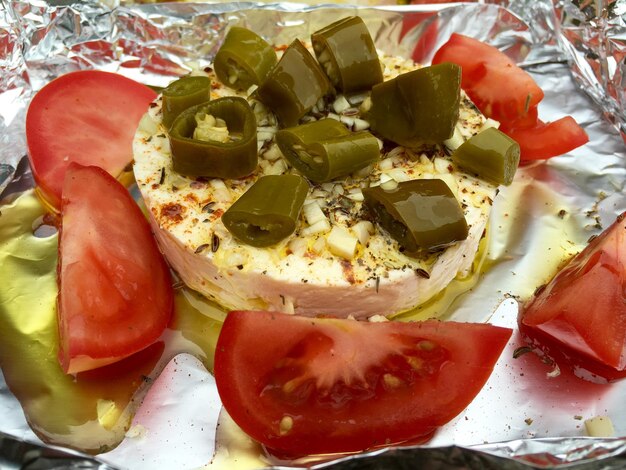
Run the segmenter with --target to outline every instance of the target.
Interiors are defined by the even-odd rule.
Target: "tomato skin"
[[[526,128],[520,127],[509,128],[505,125],[500,129],[519,143],[521,152],[521,161],[529,161],[549,158],[567,153],[585,144],[590,140],[586,133],[571,116],[567,116],[552,122],[547,123],[537,120],[536,124]]]
[[[454,32],[447,43],[435,53],[432,63],[451,62],[462,66],[462,81],[461,86],[476,105],[485,115],[499,121],[514,121],[525,117],[529,109],[535,106],[542,100],[544,93],[528,73],[521,69],[507,56],[496,48],[472,38]]]
[[[215,359],[215,379],[224,407],[239,426],[249,435],[275,452],[290,456],[353,451],[410,441],[427,440],[437,428],[450,420],[464,409],[481,389],[511,334],[511,330],[487,325],[432,321],[413,323],[388,322],[373,323],[323,318],[314,319],[271,312],[234,311],[228,315],[218,340]]]
[[[146,348],[157,340],[169,322],[173,307],[173,293],[170,272],[158,249],[147,220],[126,189],[103,169],[93,166],[85,167],[72,162],[66,171],[61,209],[62,222],[59,237],[58,287],[58,311],[60,347],[59,356],[61,366],[66,373],[75,373],[100,367],[122,359]]]
[[[91,70],[73,72],[63,75],[49,83],[36,94],[29,107],[26,118],[26,135],[29,159],[35,180],[45,200],[56,209],[60,208],[64,176],[70,162],[99,166],[116,177],[132,160],[132,139],[141,116],[147,111],[150,102],[156,98],[156,93],[143,85],[117,74]]]
[[[604,382],[626,377],[626,214],[622,214],[614,224],[593,240],[558,273],[547,286],[528,302],[520,312],[518,322],[521,333],[532,346],[541,351],[557,363],[572,368],[575,374],[592,381]]]

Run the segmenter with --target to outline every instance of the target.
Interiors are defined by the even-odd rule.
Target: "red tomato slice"
[[[229,312],[218,340],[215,359],[215,376],[219,393],[225,408],[239,426],[254,439],[286,456],[354,451],[409,441],[426,441],[436,429],[453,418],[470,403],[485,383],[512,331],[489,325],[432,321],[413,323],[388,322],[372,323],[333,319],[314,319],[268,312]]]
[[[49,83],[36,94],[29,107],[26,119],[26,131],[29,159],[35,180],[47,202],[57,209],[61,207],[61,195],[65,172],[71,161],[86,165],[97,165],[116,177],[132,160],[132,139],[141,116],[147,111],[150,102],[156,98],[156,93],[147,87],[117,74],[98,71],[79,71],[64,75]]]
[[[546,124],[539,120],[534,126],[530,127],[508,128],[504,124],[501,129],[508,135],[519,143],[520,147],[522,161],[528,161],[541,159],[545,159],[564,154],[577,148],[583,145],[589,141],[589,137],[586,133],[571,116],[567,116],[555,121]]]
[[[530,344],[538,348],[560,365],[570,366],[576,375],[594,381],[610,381],[626,377],[626,214],[622,214],[614,224],[596,238],[561,271],[555,276],[551,282],[522,309],[518,321],[520,330]]]
[[[60,344],[59,359],[65,373],[74,373],[107,365],[139,351],[154,343],[168,324],[173,309],[173,294],[169,270],[158,249],[147,221],[127,190],[110,175],[98,167],[86,167],[73,163],[67,169],[64,185],[61,210],[62,224],[60,232],[58,278],[59,285],[58,310]]]
[[[469,37],[454,33],[448,42],[441,47],[434,56],[432,63],[452,62],[462,66],[462,87],[472,100],[485,115],[499,121],[516,120],[524,117],[529,109],[537,105],[544,96],[543,92],[528,73],[521,69],[507,56],[496,48]]]

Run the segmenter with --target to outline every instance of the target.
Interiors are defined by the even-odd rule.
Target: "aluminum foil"
[[[74,70],[92,68],[114,71],[151,85],[161,86],[187,71],[209,65],[226,28],[235,23],[253,28],[275,43],[287,43],[296,35],[304,38],[339,15],[359,14],[366,22],[379,48],[389,54],[417,56],[426,62],[454,30],[495,44],[531,72],[547,96],[540,105],[540,118],[549,122],[570,113],[587,130],[591,143],[564,156],[520,168],[513,185],[502,190],[494,205],[485,257],[473,279],[454,281],[440,300],[425,306],[417,317],[446,315],[458,321],[489,321],[514,328],[518,305],[553,276],[559,266],[626,208],[624,159],[626,151],[616,125],[623,134],[624,92],[624,1],[596,2],[510,0],[468,4],[365,7],[343,6],[312,7],[295,4],[171,4],[109,7],[93,3],[0,0],[0,190],[10,184],[9,192],[31,184],[27,166],[23,162],[16,181],[10,182],[26,150],[24,132],[25,111],[32,94],[57,75]],[[515,333],[483,390],[464,412],[440,430],[426,447],[384,450],[317,466],[382,468],[391,465],[425,464],[463,468],[549,468],[578,462],[584,468],[624,468],[625,439],[584,439],[583,419],[609,414],[619,436],[626,436],[625,382],[602,386],[581,381],[564,370],[557,377],[531,353],[513,360],[513,351],[523,343]],[[166,366],[151,386],[125,440],[113,451],[97,456],[99,462],[117,468],[233,468],[234,457],[241,468],[268,465],[311,466],[310,461],[284,463],[267,458],[254,443],[214,431],[220,410],[212,378],[195,357],[183,354]],[[19,403],[0,380],[0,432],[4,432],[0,456],[17,466],[20,446],[40,442],[27,425]],[[433,29],[437,33],[426,49],[414,50],[418,39]],[[228,419],[221,417],[222,430]]]
[[[577,0],[561,1],[556,2],[556,12],[560,25],[559,41],[570,58],[572,65],[572,71],[579,82],[604,111],[608,119],[615,123],[626,143],[626,0],[605,0],[590,2]]]

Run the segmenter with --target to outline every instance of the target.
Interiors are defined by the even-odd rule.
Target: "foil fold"
[[[560,26],[559,40],[570,61],[572,71],[582,87],[604,111],[605,115],[619,130],[626,143],[626,0],[602,0],[594,2],[587,2],[579,0],[557,0],[555,4],[555,10]]]

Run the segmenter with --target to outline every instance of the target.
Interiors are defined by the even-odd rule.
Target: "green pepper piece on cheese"
[[[310,180],[319,183],[329,181],[333,179],[351,174],[379,159],[380,153],[377,139],[370,133],[366,131],[352,133],[341,123],[333,119],[323,119],[317,121],[278,131],[276,135],[276,141],[284,156],[291,164],[296,169]]]
[[[352,16],[335,22],[312,34],[311,39],[316,56],[334,87],[346,93],[368,90],[384,80],[381,66],[375,46],[367,27],[360,17]]]
[[[445,182],[438,179],[424,179],[401,182],[394,190],[385,190],[379,186],[363,189],[364,202],[378,224],[384,228],[399,244],[408,256],[418,256],[442,249],[458,241],[465,240],[468,235],[468,227],[462,210],[458,202]]]
[[[284,175],[269,175],[259,178],[222,216],[222,221],[227,229],[239,240],[249,245],[257,247],[265,247],[273,245],[284,239],[294,232],[305,199],[309,188],[307,181],[300,176],[296,175],[282,174]]]
[[[371,97],[371,106],[366,115],[370,123],[372,131],[384,138],[407,147],[417,147],[423,144],[433,144],[440,143],[451,137],[459,117],[461,69],[457,64],[443,63],[405,73],[373,87]]]
[[[163,124],[169,129],[176,117],[183,111],[188,108],[210,100],[211,81],[208,77],[194,76],[185,76],[169,84],[162,92],[162,102]]]
[[[497,184],[510,185],[514,176],[520,160],[520,145],[514,140],[495,128],[488,128],[468,140],[455,150],[452,156],[453,161],[460,167],[469,172],[474,173],[486,180]]]
[[[332,91],[332,87],[317,61],[297,38],[285,51],[280,60],[256,91],[256,96],[276,114],[282,126],[288,127],[297,125],[300,118],[309,111],[323,97]]]
[[[237,27],[232,27],[227,34],[223,43],[216,55],[214,61],[214,69],[217,76],[222,83],[237,90],[246,90],[252,85],[260,85],[277,62],[276,52],[272,46],[255,33],[245,28]]]
[[[238,97],[224,97],[189,108],[181,113],[172,124],[169,135],[174,171],[187,176],[199,176],[225,178],[240,178],[250,175],[256,168],[258,160],[257,147],[256,121],[253,110],[245,99]]]

